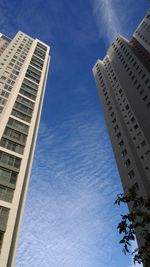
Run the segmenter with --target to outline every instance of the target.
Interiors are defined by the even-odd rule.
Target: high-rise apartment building
[[[122,182],[124,189],[134,186],[141,194],[150,196],[150,11],[149,9],[146,15],[135,31],[130,41],[121,36],[118,36],[109,49],[103,61],[98,60],[94,66],[93,71],[104,112],[113,148]],[[140,245],[140,236],[137,234],[137,238]]]
[[[10,267],[14,266],[15,256],[19,230],[26,197],[33,156],[37,134],[42,106],[46,81],[48,72],[49,62],[49,47],[37,39],[34,39],[19,31],[13,39],[11,39],[2,34],[0,36],[0,267]]]

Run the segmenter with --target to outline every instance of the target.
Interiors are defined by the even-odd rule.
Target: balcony
[[[10,188],[8,188],[4,186],[0,185],[0,200],[1,200],[11,203],[12,201],[14,190]]]
[[[27,135],[26,135],[23,133],[17,131],[11,128],[7,127],[6,128],[4,132],[3,137],[10,140],[15,142],[24,146],[26,142]]]
[[[1,142],[0,140],[0,144],[1,146],[6,148],[17,153],[22,154],[23,154],[24,150],[24,146],[23,146],[12,141],[2,137]]]
[[[21,111],[14,108],[12,111],[11,115],[12,115],[20,119],[29,123],[31,122],[31,116],[28,115],[23,112],[21,112]]]
[[[25,124],[12,118],[9,118],[7,125],[8,126],[11,128],[16,130],[25,134],[28,134],[29,126],[28,126]]]

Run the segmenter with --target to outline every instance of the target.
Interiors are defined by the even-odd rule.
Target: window
[[[130,159],[127,159],[124,163],[124,164],[126,167],[130,166],[131,162]]]
[[[137,182],[135,183],[134,183],[133,187],[135,190],[135,191],[139,190],[139,186]]]
[[[140,133],[142,132],[138,132],[137,135],[139,138],[140,138],[142,134]]]
[[[146,143],[144,139],[141,143],[141,146],[144,147],[146,146]]]
[[[20,143],[25,144],[26,142],[26,137],[27,139],[26,135],[15,130],[8,127],[7,126],[4,132],[4,137],[6,137],[8,139],[16,141],[18,143]]]
[[[131,119],[132,124],[133,123],[135,122],[135,118],[133,116]]]
[[[17,77],[15,75],[11,74],[10,77],[11,79],[16,80]]]
[[[140,92],[140,94],[141,96],[144,92],[143,88]]]
[[[129,109],[129,105],[128,104],[125,106],[126,110],[128,110]]]
[[[137,89],[138,91],[141,86],[142,85],[140,85],[141,84],[137,85]]]
[[[14,156],[6,153],[2,151],[0,151],[0,163],[3,163],[5,165],[11,166],[19,169],[21,161],[21,159]]]
[[[24,148],[23,146],[12,141],[6,139],[2,137],[1,142],[0,140],[0,145],[8,149],[20,154],[23,154]]]
[[[121,133],[119,131],[118,134],[117,133],[116,137],[119,138],[121,137]]]
[[[24,132],[24,133],[28,133],[29,127],[23,123],[12,118],[9,118],[8,124],[6,125],[12,126],[12,127]]]
[[[121,153],[124,158],[127,154],[127,150],[125,148]]]
[[[11,91],[12,88],[13,87],[7,84],[5,84],[4,86],[4,90],[5,89],[9,91]]]
[[[47,47],[38,42],[37,44],[37,48],[38,47],[43,50],[46,51],[47,51]],[[97,65],[95,66],[98,66],[98,62]]]
[[[137,123],[134,127],[135,130],[138,129],[138,126]]]
[[[26,106],[22,104],[16,102],[14,106],[14,109],[16,109],[22,112],[31,116],[32,116],[33,110]]]
[[[30,63],[31,64],[37,68],[41,70],[42,70],[43,66],[43,61],[38,58],[33,56]]]
[[[13,194],[14,190],[10,188],[8,188],[4,186],[0,185],[0,199],[7,202],[12,202]]]
[[[9,214],[9,209],[4,207],[0,206],[0,225],[3,225],[3,227],[6,227]]]
[[[148,109],[149,107],[150,109],[150,102],[146,105]]]
[[[118,126],[117,124],[114,128],[115,131],[117,131],[119,127]]]
[[[128,174],[128,175],[130,179],[134,178],[135,174],[133,170],[131,170]]]
[[[37,75],[33,72],[28,70],[27,71],[25,76],[29,79],[37,83],[39,83],[40,79],[39,75]]]
[[[124,141],[122,139],[119,143],[119,145],[121,148],[124,144]]]
[[[16,117],[20,118],[22,120],[30,123],[31,121],[31,117],[21,112],[14,109],[13,109],[11,114]]]
[[[112,121],[112,123],[115,123],[116,122],[116,118],[115,117]]]
[[[150,150],[148,150],[148,152],[147,150],[145,154],[148,159],[150,159]]]
[[[12,80],[8,79],[7,82],[9,84],[14,85],[15,82]]]
[[[0,167],[0,181],[2,178],[6,179],[6,180],[10,178],[11,172],[12,171],[6,170]]]
[[[21,96],[18,96],[16,101],[26,105],[32,108],[33,110],[34,105],[35,104],[31,101]]]
[[[0,252],[1,250],[2,244],[4,236],[4,232],[2,231],[0,231]]]
[[[132,72],[131,70],[129,73],[129,76],[131,76]]]
[[[36,47],[34,52],[34,56],[35,55],[43,59],[45,58],[45,52],[40,49]]]
[[[143,99],[145,102],[147,100],[148,96],[146,94]]]
[[[33,82],[26,79],[25,78],[22,85],[25,85],[31,88],[32,89],[37,90],[38,89],[38,85],[34,84]]]
[[[35,95],[31,93],[30,94],[30,90],[29,92],[26,90],[22,89],[21,88],[19,93],[33,100],[37,99],[36,98],[36,95],[35,97],[36,93],[35,94]]]
[[[149,79],[146,79],[145,82],[146,85],[149,81]]]

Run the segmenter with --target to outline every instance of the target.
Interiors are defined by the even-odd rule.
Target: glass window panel
[[[27,90],[21,89],[20,88],[20,92],[19,93],[26,96],[27,97],[33,99],[31,100],[35,100],[36,96],[32,94],[33,93]]]
[[[30,117],[27,115],[21,112],[14,109],[13,109],[11,114],[14,116],[15,116],[27,122],[31,122],[31,117]]]
[[[2,151],[0,151],[0,162],[1,162],[8,165],[12,166],[16,168],[19,168],[20,167],[21,159],[6,153]]]
[[[29,128],[28,126],[23,123],[12,118],[9,118],[8,125],[10,125],[18,129],[19,130],[23,131],[27,133]]]
[[[4,132],[4,135],[13,139],[17,141],[16,142],[18,141],[24,143],[25,144],[27,136],[22,133],[20,133],[14,130],[7,127],[6,128]]]
[[[0,199],[7,202],[12,202],[12,201],[14,190],[6,187],[5,186],[1,186],[0,184]]]
[[[7,224],[8,217],[9,215],[9,209],[4,207],[0,206],[0,225],[6,226]]]
[[[18,144],[13,142],[13,141],[8,140],[4,138],[2,138],[0,144],[2,146],[6,148],[16,152],[20,154],[23,154],[24,147]]]

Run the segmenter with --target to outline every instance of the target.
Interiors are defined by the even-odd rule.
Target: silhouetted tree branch
[[[123,203],[127,203],[128,204],[132,207],[130,212],[121,216],[121,220],[117,227],[119,232],[119,234],[123,234],[123,238],[120,241],[121,244],[123,244],[123,251],[125,254],[130,253],[130,249],[131,243],[135,238],[135,233],[136,229],[140,230],[140,234],[143,240],[143,245],[142,243],[141,247],[135,249],[132,253],[134,256],[134,262],[143,263],[145,267],[150,267],[150,233],[148,229],[148,226],[150,226],[150,198],[149,198],[145,196],[139,196],[137,193],[136,189],[133,187],[126,192],[118,195],[116,201],[114,203],[119,205]]]

